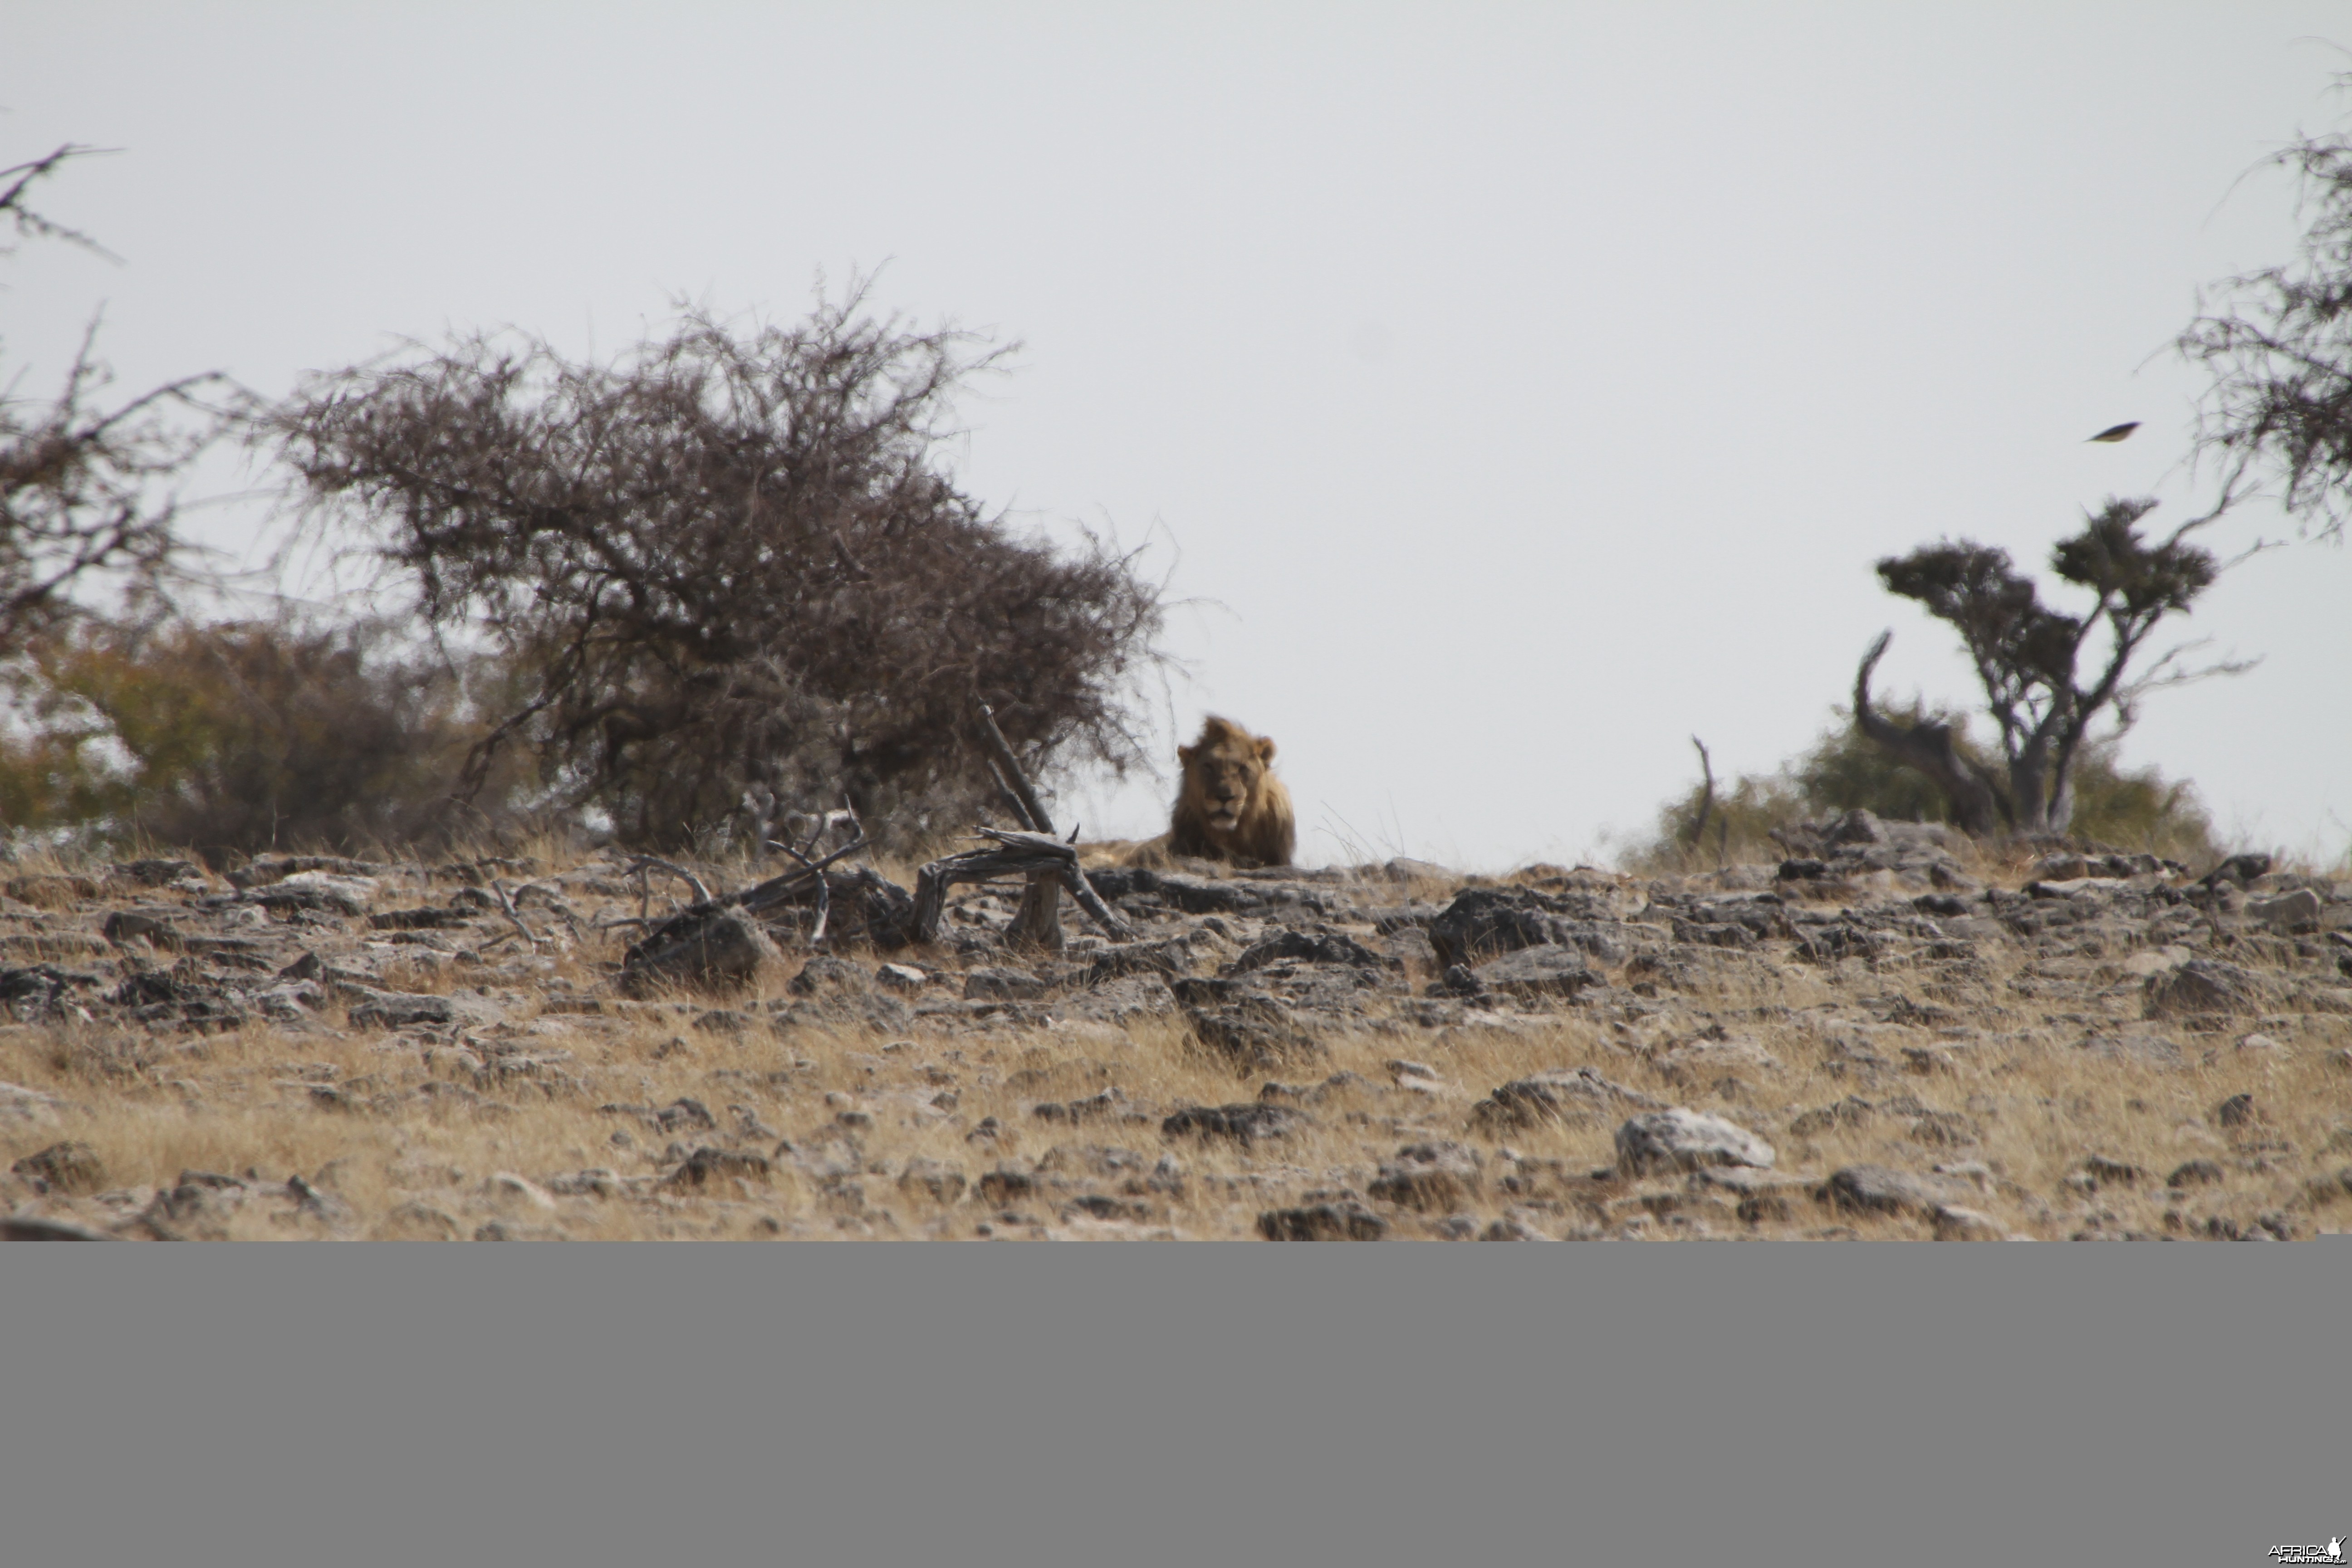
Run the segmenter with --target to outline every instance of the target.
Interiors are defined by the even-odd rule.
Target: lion
[[[1142,841],[1106,840],[1081,848],[1081,863],[1088,868],[1127,867],[1167,871],[1185,859],[1220,861],[1245,868],[1289,866],[1295,847],[1295,816],[1287,788],[1267,770],[1276,744],[1219,717],[1210,716],[1193,745],[1179,747],[1181,779],[1169,832]]]
[[[1193,745],[1179,748],[1181,779],[1166,846],[1170,853],[1245,865],[1290,866],[1295,847],[1295,816],[1288,791],[1268,769],[1276,749],[1272,739],[1257,736],[1221,717],[1209,716]]]

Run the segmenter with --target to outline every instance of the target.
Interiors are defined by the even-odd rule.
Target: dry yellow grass
[[[384,989],[495,1000],[501,1019],[437,1036],[346,1028],[337,1010],[295,1028],[262,1021],[208,1037],[152,1033],[106,1016],[0,1026],[0,1079],[55,1099],[38,1121],[0,1113],[0,1169],[63,1140],[86,1143],[104,1167],[103,1192],[41,1192],[26,1177],[0,1174],[0,1205],[134,1236],[416,1237],[1252,1237],[1265,1212],[1325,1202],[1369,1206],[1397,1237],[1520,1230],[1552,1236],[1927,1236],[1968,1227],[1937,1209],[1975,1211],[2009,1236],[2312,1234],[2352,1220],[2352,1194],[2334,1173],[2352,1163],[2352,1017],[2310,1012],[2200,1030],[2138,1020],[2129,952],[2080,962],[2073,991],[2037,998],[2053,960],[1989,942],[1971,964],[1794,963],[1784,955],[1703,951],[1671,985],[1615,984],[1601,1005],[1481,1014],[1431,1029],[1394,994],[1319,1033],[1325,1055],[1278,1073],[1302,1093],[1271,1092],[1308,1119],[1287,1136],[1246,1146],[1163,1137],[1160,1120],[1179,1107],[1256,1100],[1263,1086],[1192,1040],[1180,1013],[1103,1023],[1045,1008],[883,1033],[849,1024],[767,1026],[799,958],[737,997],[624,1002],[606,983],[626,928],[526,962],[516,942],[472,964],[383,943],[373,983]],[[1652,1099],[1728,1118],[1772,1141],[1784,1180],[1748,1193],[1702,1176],[1622,1178],[1610,1172],[1617,1118],[1487,1130],[1472,1107],[1502,1082],[1580,1065]],[[1466,1145],[1479,1163],[1471,1194],[1427,1214],[1366,1197],[1402,1146],[1444,1140]],[[36,878],[89,877],[88,868],[26,866],[0,931],[96,931],[110,904],[66,890],[39,909]],[[1844,1213],[1816,1192],[1829,1173],[1852,1165],[1888,1166],[1927,1184],[1905,1213]],[[1077,1122],[1037,1112],[1109,1090],[1118,1094]],[[1853,1097],[1872,1102],[1857,1121],[1801,1117]],[[680,1160],[703,1147],[742,1158],[680,1174]],[[183,1173],[213,1173],[245,1184],[190,1194]],[[684,1100],[709,1112],[667,1127],[648,1117]],[[550,1059],[502,1076],[498,1050]],[[1414,991],[1430,977],[1425,956],[1407,961]],[[2239,1047],[2259,1023],[2268,1048]],[[2244,1120],[2220,1108],[2250,1095]]]

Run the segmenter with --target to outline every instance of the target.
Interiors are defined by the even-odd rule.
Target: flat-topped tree
[[[2053,574],[2093,595],[2080,615],[2044,604],[2035,582],[2016,571],[2007,551],[1969,541],[1937,542],[1876,563],[1887,591],[1915,600],[1958,632],[1971,658],[2000,742],[2005,769],[1993,769],[1962,752],[1951,726],[1932,721],[1905,727],[1872,708],[1868,685],[1893,633],[1876,638],[1857,669],[1854,721],[1868,738],[1933,781],[1946,795],[1955,823],[1969,834],[2065,832],[2074,815],[2074,772],[2102,714],[2111,714],[2117,735],[2134,721],[2137,701],[2151,689],[2251,666],[2227,662],[2189,670],[2178,664],[2184,647],[2141,664],[2150,637],[2168,616],[2186,614],[2225,566],[2186,537],[2221,516],[2220,509],[2190,520],[2158,542],[2143,538],[2137,525],[2157,504],[2153,500],[2112,500],[2052,551]]]

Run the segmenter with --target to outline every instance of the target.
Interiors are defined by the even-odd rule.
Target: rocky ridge
[[[1580,868],[1465,880],[1420,864],[1259,872],[1099,870],[1091,879],[1136,935],[1112,942],[1068,915],[1058,952],[1010,943],[1018,887],[957,897],[939,944],[906,941],[902,891],[866,868],[839,873],[826,952],[808,948],[809,909],[771,910],[698,949],[692,985],[625,962],[665,900],[624,861],[407,865],[276,856],[219,879],[185,859],[14,873],[0,882],[0,1199],[15,1235],[539,1237],[701,1235],[1582,1237],[1603,1236],[2300,1237],[2352,1215],[2352,884],[2285,873],[2242,856],[2200,878],[2150,857],[2061,852],[2003,874],[1944,829],[1854,815],[1789,831],[1785,861],[1649,882]]]

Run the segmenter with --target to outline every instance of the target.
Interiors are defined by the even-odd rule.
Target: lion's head
[[[1295,822],[1289,793],[1268,769],[1276,750],[1273,740],[1256,736],[1223,718],[1208,717],[1194,744],[1179,748],[1181,779],[1167,847],[1171,853],[1245,864],[1286,866],[1291,863],[1295,842]]]

